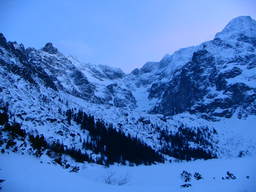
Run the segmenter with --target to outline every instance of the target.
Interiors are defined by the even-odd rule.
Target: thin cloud
[[[76,57],[83,61],[85,61],[89,58],[93,56],[93,52],[92,48],[88,46],[89,45],[84,42],[75,40],[63,40],[56,43],[56,47],[58,47],[58,49],[66,55],[71,55]]]

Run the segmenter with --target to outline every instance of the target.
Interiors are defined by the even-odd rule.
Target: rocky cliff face
[[[52,43],[47,43],[40,51],[33,48],[29,48],[25,49],[23,45],[11,42],[7,42],[2,33],[1,35],[1,44],[2,48],[1,55],[1,64],[8,72],[16,74],[36,86],[41,84],[56,91],[63,91],[67,93],[87,100],[94,103],[114,105],[125,107],[134,105],[135,101],[130,91],[123,88],[110,89],[110,87],[117,87],[115,80],[120,80],[125,74],[119,69],[110,68],[110,67],[102,65],[97,66],[89,64],[82,64],[78,61],[72,58],[67,58],[57,50],[57,48],[53,47]]]
[[[214,40],[204,43],[193,49],[192,53],[190,58],[176,68],[172,74],[165,74],[157,80],[166,79],[165,81],[161,82],[152,83],[149,92],[149,98],[157,98],[158,101],[151,111],[154,113],[160,113],[168,115],[174,115],[188,111],[191,113],[202,113],[207,116],[230,117],[237,111],[239,115],[246,114],[255,114],[256,83],[255,68],[256,57],[255,42],[256,22],[249,17],[240,17],[233,20],[225,27],[223,31],[217,34]],[[167,76],[171,76],[169,80]]]

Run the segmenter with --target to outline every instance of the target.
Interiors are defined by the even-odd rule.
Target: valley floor
[[[5,180],[1,185],[3,192],[87,192],[144,192],[177,192],[181,191],[192,192],[252,192],[256,192],[256,170],[255,157],[247,157],[231,159],[227,159],[207,160],[208,161],[199,160],[191,162],[180,162],[152,165],[154,166],[140,166],[136,167],[120,166],[115,165],[108,168],[90,164],[85,164],[78,173],[72,173],[56,165],[44,163],[40,163],[40,160],[30,156],[11,154],[0,154],[0,178]],[[188,188],[182,188],[181,185],[186,183],[181,178],[181,174],[183,170],[190,172],[193,176],[196,171],[202,175],[203,179],[197,180],[192,176],[191,182],[189,182],[192,186]],[[226,176],[227,171],[235,175],[237,179],[221,179]]]

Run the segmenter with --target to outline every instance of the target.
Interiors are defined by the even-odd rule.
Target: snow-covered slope
[[[133,139],[134,146],[140,141],[166,160],[181,159],[189,160],[200,158],[206,159],[248,155],[256,153],[256,141],[254,128],[256,109],[256,33],[255,20],[249,17],[238,17],[233,20],[212,40],[193,47],[181,49],[172,54],[167,54],[160,62],[148,62],[140,69],[135,69],[131,74],[124,74],[121,70],[102,65],[83,63],[72,57],[66,57],[55,48],[51,43],[47,43],[42,49],[26,48],[21,44],[14,42],[8,42],[1,33],[0,38],[0,68],[1,134],[1,140],[0,144],[2,151],[13,151],[41,155],[52,154],[52,144],[57,142],[64,145],[64,149],[71,149],[83,154],[88,154],[90,158],[105,163],[108,156],[104,146],[99,147],[99,142],[103,142],[103,133],[94,134],[90,126],[83,130],[84,124],[89,124],[88,116],[93,116],[95,129],[102,120],[106,126],[118,131],[113,139],[121,146],[125,137]],[[47,148],[39,153],[33,149],[34,144],[29,135],[34,137],[43,135],[47,142]],[[65,151],[61,160],[77,165],[70,157],[70,152]],[[15,123],[19,124],[22,130],[26,131],[26,136],[18,131],[18,135],[9,130],[15,129]],[[84,117],[79,111],[87,114],[85,123]],[[119,160],[126,164],[122,154]]]
[[[147,95],[148,100],[146,102],[151,104],[148,110],[154,113],[158,113],[168,115],[173,115],[188,111],[195,113],[203,113],[208,116],[222,116],[231,117],[235,112],[240,111],[240,114],[253,114],[255,110],[255,84],[256,40],[256,34],[255,20],[249,17],[239,17],[232,20],[224,29],[216,35],[215,39],[204,43],[198,46],[182,49],[171,55],[167,55],[159,63],[148,63],[139,70],[136,70],[126,78],[135,81],[136,88],[144,87],[144,95]]]
[[[242,34],[244,36],[245,36],[249,38],[255,38],[256,34],[256,21],[254,20],[249,16],[242,16],[235,18],[229,22],[225,28],[220,32],[216,34],[215,38],[219,38],[225,40],[236,40],[240,38]]]

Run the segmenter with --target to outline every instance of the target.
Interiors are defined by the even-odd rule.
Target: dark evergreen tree
[[[4,124],[8,123],[8,118],[9,120],[8,113],[4,112],[2,113],[0,113],[0,125],[4,125]]]
[[[117,162],[118,163],[124,164],[128,161],[137,165],[142,164],[151,164],[155,162],[163,162],[163,158],[160,154],[155,151],[150,147],[143,143],[137,138],[133,138],[129,135],[125,135],[124,133],[113,128],[113,124],[107,124],[100,120],[95,120],[94,116],[88,115],[81,111],[74,113],[71,109],[66,112],[68,121],[70,121],[72,117],[74,121],[79,124],[81,129],[89,131],[90,140],[83,141],[83,149],[89,149],[100,155],[102,157],[97,161],[101,164],[103,163],[107,165]]]
[[[184,160],[201,159],[209,159],[216,158],[216,156],[213,152],[206,149],[204,148],[211,148],[212,144],[204,138],[205,134],[210,132],[208,132],[207,126],[206,128],[197,129],[197,131],[187,128],[183,125],[181,125],[178,131],[174,134],[167,134],[168,132],[163,130],[160,134],[160,138],[159,139],[165,144],[161,151],[161,152],[170,156],[172,156],[178,159]],[[199,145],[195,148],[190,147],[189,142],[193,142]],[[204,132],[200,131],[202,129]],[[199,147],[202,146],[204,147]]]

